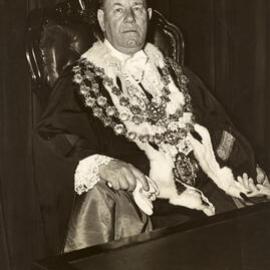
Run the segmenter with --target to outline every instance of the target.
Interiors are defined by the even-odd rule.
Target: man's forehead
[[[110,6],[117,5],[121,5],[125,6],[126,5],[130,5],[130,4],[132,5],[141,4],[145,5],[147,1],[145,0],[104,0],[104,4],[106,5],[108,4]]]

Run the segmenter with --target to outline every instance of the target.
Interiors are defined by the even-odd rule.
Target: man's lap
[[[95,245],[152,230],[153,228],[169,227],[192,220],[206,217],[202,212],[179,206],[170,205],[167,200],[163,200],[157,199],[154,203],[154,214],[151,219],[147,216],[138,208],[133,199],[132,193],[124,191],[115,191],[110,188],[103,182],[99,182],[93,189],[82,195],[76,197],[69,225],[65,251],[69,251]],[[231,197],[227,196],[224,192],[217,188],[211,181],[205,183],[202,189],[204,193],[216,207],[216,213],[219,213],[232,210],[237,208]]]
[[[150,218],[140,211],[132,198],[131,193],[123,191],[115,191],[111,189],[103,182],[99,182],[95,187],[84,194],[76,197],[69,224],[68,232],[65,249],[66,252],[114,240],[152,230],[152,224]]]

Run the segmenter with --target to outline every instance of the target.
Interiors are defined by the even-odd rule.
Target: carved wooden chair
[[[100,31],[96,19],[96,8],[93,0],[67,0],[51,8],[33,10],[28,17],[26,36],[26,55],[29,66],[32,79],[32,86],[36,99],[37,106],[41,110],[46,104],[54,85],[65,69],[75,61],[92,45],[94,41],[100,38]],[[65,236],[65,230],[68,220],[68,213],[65,213],[65,206],[62,202],[62,198],[69,195],[66,186],[65,176],[58,172],[67,170],[67,166],[60,161],[57,157],[52,157],[42,146],[39,141],[35,146],[36,177],[41,210],[46,241],[48,245],[48,254],[61,253],[63,246],[63,240]],[[162,50],[164,54],[171,57],[179,63],[183,64],[184,60],[184,43],[182,34],[178,27],[167,21],[161,13],[155,10],[150,24],[148,40],[156,45]],[[55,188],[58,182],[59,189]]]

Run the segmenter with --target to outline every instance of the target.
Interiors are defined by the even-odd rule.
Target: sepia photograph
[[[12,0],[0,0],[0,270],[254,270],[270,270],[270,105],[270,0]]]

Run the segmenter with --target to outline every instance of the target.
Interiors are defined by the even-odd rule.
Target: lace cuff
[[[96,183],[100,181],[99,172],[99,167],[102,165],[106,165],[113,159],[107,156],[96,154],[88,157],[80,161],[78,165],[77,166],[74,177],[74,188],[76,193],[80,195],[85,192],[86,192],[94,187]]]

